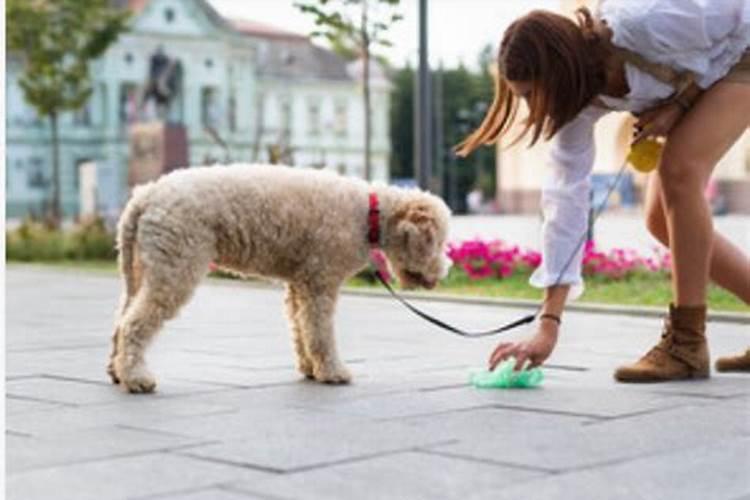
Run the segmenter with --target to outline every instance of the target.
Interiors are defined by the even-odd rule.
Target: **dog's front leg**
[[[298,287],[292,284],[287,284],[285,301],[287,308],[287,314],[292,332],[297,361],[298,370],[307,378],[314,378],[313,373],[313,363],[307,351],[307,347],[303,339],[303,328],[302,326],[303,320],[300,316],[300,292]]]
[[[339,359],[334,338],[333,318],[338,292],[338,284],[334,286],[300,286],[298,299],[300,326],[303,341],[312,364],[313,378],[320,382],[336,384],[347,383],[352,379],[348,370]]]

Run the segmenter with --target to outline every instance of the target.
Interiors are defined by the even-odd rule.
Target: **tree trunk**
[[[58,114],[54,112],[49,114],[51,129],[52,155],[52,167],[53,165],[52,179],[53,189],[52,194],[51,207],[49,207],[48,222],[55,228],[60,228],[62,216],[60,194],[60,162],[59,141],[58,118]]]
[[[372,178],[371,153],[371,122],[372,118],[371,113],[370,76],[370,42],[367,27],[368,5],[367,0],[364,0],[363,5],[362,16],[361,35],[363,43],[363,61],[364,65],[363,72],[364,119],[364,169],[365,179],[369,182]]]

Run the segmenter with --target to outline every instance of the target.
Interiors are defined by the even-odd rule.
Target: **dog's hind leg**
[[[112,337],[112,348],[107,368],[107,372],[114,384],[118,384],[119,380],[115,373],[114,366],[114,360],[117,355],[120,333],[120,324],[133,299],[140,288],[141,284],[141,269],[135,250],[133,250],[134,255],[132,264],[127,266],[121,265],[121,273],[123,278],[124,284],[119,306],[115,314],[115,326],[114,333]]]
[[[304,285],[299,287],[299,315],[302,339],[313,365],[312,370],[314,379],[320,382],[337,384],[347,383],[352,379],[349,371],[339,359],[335,343],[334,332],[334,317],[335,306],[338,294],[338,285],[329,287]]]
[[[117,345],[117,352],[113,365],[115,376],[128,391],[133,393],[152,392],[156,385],[156,380],[147,368],[144,356],[146,349],[165,321],[174,317],[180,308],[188,301],[201,277],[208,271],[207,260],[189,269],[181,269],[165,266],[159,268],[158,274],[145,269],[141,286],[125,312],[118,326],[119,333]]]
[[[313,364],[307,351],[307,348],[303,340],[303,334],[300,315],[300,291],[292,284],[288,284],[286,288],[286,295],[285,300],[288,319],[292,332],[294,345],[297,357],[297,366],[299,371],[307,378],[313,378]]]

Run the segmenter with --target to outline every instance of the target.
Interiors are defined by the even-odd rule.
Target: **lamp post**
[[[427,0],[419,0],[419,59],[417,112],[415,116],[417,151],[417,180],[421,189],[429,189],[431,183],[432,171],[431,173],[433,150],[432,101],[430,83],[430,76],[428,54],[427,23]]]

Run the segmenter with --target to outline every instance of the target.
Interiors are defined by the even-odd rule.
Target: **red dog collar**
[[[368,241],[371,246],[378,247],[380,240],[380,218],[379,201],[376,193],[372,192],[369,195],[368,229]]]

